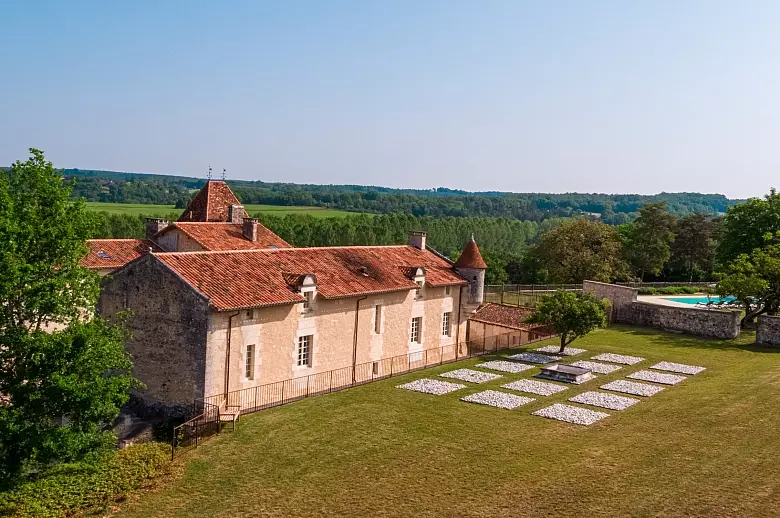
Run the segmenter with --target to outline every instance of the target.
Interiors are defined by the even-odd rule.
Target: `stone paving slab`
[[[513,409],[518,407],[535,401],[535,399],[527,397],[515,395],[493,390],[486,390],[461,398],[461,401],[486,405],[498,408],[509,409]]]
[[[563,357],[544,354],[525,352],[506,357],[511,360],[523,361],[538,364],[543,364],[550,363],[561,360]]]
[[[568,387],[563,386],[552,383],[526,379],[522,379],[501,386],[501,388],[531,393],[544,396],[549,396],[567,389]]]
[[[511,373],[517,373],[536,368],[536,366],[512,361],[494,360],[475,365],[475,367]]]
[[[591,391],[580,394],[569,399],[569,401],[613,410],[623,410],[641,401],[638,399],[606,393]]]
[[[567,346],[563,352],[559,352],[560,347],[553,345],[549,345],[547,346],[541,347],[534,350],[544,353],[550,353],[555,355],[568,356],[573,356],[581,354],[586,352],[588,350],[568,347]]]
[[[430,379],[420,379],[395,387],[397,388],[419,392],[436,395],[443,395],[466,387],[466,385]]]
[[[618,370],[622,368],[621,366],[604,363],[582,360],[581,361],[573,362],[571,365],[590,369],[592,371],[599,374],[609,374]]]
[[[706,370],[705,367],[689,365],[671,362],[660,362],[649,367],[652,369],[661,370],[679,373],[681,374],[694,375]]]
[[[617,380],[601,386],[600,388],[606,390],[640,396],[651,396],[663,390],[665,388],[654,385],[650,385],[645,383],[640,383],[624,380]]]
[[[558,403],[541,409],[531,415],[544,417],[575,424],[586,425],[590,425],[600,420],[610,416],[610,414]]]
[[[627,365],[632,365],[640,362],[645,360],[645,358],[632,356],[608,353],[604,353],[591,358],[592,360],[596,360]]]
[[[628,378],[635,379],[668,385],[675,385],[687,379],[685,376],[642,370],[626,376]]]
[[[490,373],[464,368],[458,369],[439,374],[440,377],[451,378],[474,383],[483,383],[503,377],[501,375]]]

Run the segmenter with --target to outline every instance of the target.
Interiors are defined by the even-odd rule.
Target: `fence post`
[[[280,404],[284,404],[284,391],[285,381],[282,381],[281,396],[281,400]]]
[[[307,381],[306,398],[310,397],[309,396],[310,384],[311,375],[307,376]]]
[[[329,393],[332,393],[332,384],[333,374],[333,370],[331,370],[330,373],[329,391]]]
[[[257,398],[259,386],[256,386],[255,389],[254,404],[254,408],[257,408]]]
[[[396,357],[391,357],[391,371],[390,376],[392,377],[394,374],[394,358]]]
[[[176,427],[174,427],[173,430],[172,434],[171,451],[171,462],[173,462],[175,456],[176,438]]]

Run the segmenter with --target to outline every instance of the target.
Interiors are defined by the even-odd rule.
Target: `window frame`
[[[442,337],[452,337],[451,327],[452,315],[452,311],[448,311],[443,313],[442,318]]]
[[[298,337],[298,343],[296,353],[296,366],[300,368],[306,368],[312,366],[313,335],[309,334],[310,335],[302,335]]]
[[[422,343],[422,323],[423,319],[422,315],[417,317],[413,317],[411,321],[410,338],[410,342],[419,344]]]
[[[255,368],[255,360],[256,348],[255,344],[249,344],[245,346],[244,357],[244,379],[249,380],[254,380]]]
[[[381,304],[375,304],[374,323],[374,334],[378,335],[381,334],[382,316],[383,313]]]

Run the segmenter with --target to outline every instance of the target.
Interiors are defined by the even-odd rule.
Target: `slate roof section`
[[[472,235],[471,240],[466,244],[460,256],[454,265],[457,268],[486,269],[488,268],[481,255],[478,247]]]
[[[229,187],[224,181],[216,180],[209,180],[193,199],[190,202],[178,221],[182,222],[186,221],[195,222],[227,222],[229,219],[229,212],[228,207],[231,205],[241,205],[241,203]],[[247,216],[246,211],[243,216]]]
[[[470,320],[511,329],[522,330],[549,331],[540,324],[532,324],[524,321],[533,314],[534,310],[530,308],[503,305],[492,303],[487,303],[475,312],[470,318]]]
[[[426,282],[432,286],[465,285],[466,281],[454,272],[450,264],[429,251],[420,250],[411,246],[362,246],[307,248],[287,248],[240,251],[163,253],[153,255],[208,299],[215,310],[219,311],[298,303],[305,299],[289,286],[290,272],[304,272],[316,276],[318,295],[331,299],[416,289],[417,285],[404,275],[404,266],[424,266],[426,270]]]
[[[93,239],[86,242],[89,249],[88,253],[81,261],[81,265],[91,269],[97,269],[118,268],[140,256],[151,247],[153,251],[157,252],[162,251],[152,242],[145,239]]]
[[[264,249],[273,247],[280,248],[289,248],[292,246],[266,227],[259,223],[257,225],[257,241],[251,241],[244,236],[242,224],[215,222],[210,223],[202,222],[179,222],[174,223],[162,230],[154,236],[156,238],[174,228],[179,229],[207,250],[215,251]]]

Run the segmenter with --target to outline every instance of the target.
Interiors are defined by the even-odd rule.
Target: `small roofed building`
[[[484,279],[481,257],[458,266],[426,246],[424,233],[414,232],[407,245],[306,248],[273,247],[227,251],[204,251],[144,254],[108,277],[103,284],[98,311],[109,319],[124,310],[131,310],[127,323],[133,336],[125,344],[134,361],[134,373],[147,387],[133,395],[144,404],[170,414],[189,406],[197,399],[245,389],[261,396],[263,404],[318,388],[323,381],[315,376],[337,369],[335,387],[391,374],[393,368],[408,368],[409,363],[455,358],[459,342],[464,342],[468,318],[481,302]],[[285,396],[268,384],[284,381]]]
[[[499,346],[524,344],[541,337],[549,336],[554,333],[540,324],[532,324],[525,321],[535,312],[532,308],[504,305],[493,303],[487,303],[481,307],[470,317],[468,325],[468,341],[472,343],[478,348],[483,346],[488,350]]]

